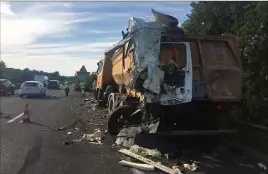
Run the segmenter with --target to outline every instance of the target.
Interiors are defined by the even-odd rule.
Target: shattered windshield
[[[186,65],[186,48],[185,44],[177,43],[162,43],[161,45],[160,54],[159,58],[161,63],[166,64],[171,61],[174,61],[179,68],[184,68]]]

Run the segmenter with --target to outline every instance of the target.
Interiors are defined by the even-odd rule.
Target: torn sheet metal
[[[184,83],[183,86],[171,86],[164,83],[164,77],[168,70],[161,69],[159,60],[161,43],[161,36],[163,31],[163,27],[159,22],[155,20],[147,21],[143,19],[137,18],[132,17],[129,21],[128,29],[131,39],[135,46],[135,53],[133,67],[130,72],[132,77],[132,85],[140,77],[143,81],[142,86],[145,90],[146,101],[150,103],[154,102],[158,102],[164,105],[173,105],[183,103],[190,102],[192,97],[192,63],[191,56],[190,47],[189,43],[185,42],[177,42],[171,44],[182,44],[186,46],[186,66],[180,69],[177,64],[173,61],[173,65],[175,65],[175,71],[180,71],[184,74],[183,79]],[[174,66],[168,64],[168,69],[174,69]],[[173,80],[176,80],[180,77],[175,76]]]
[[[143,87],[153,92],[153,93],[160,94],[160,86],[163,78],[164,72],[161,72],[157,66],[159,63],[159,58],[161,38],[161,26],[158,22],[154,21],[146,21],[142,19],[132,17],[129,22],[128,30],[132,35],[133,40],[135,45],[135,57],[134,62],[135,66],[133,74],[138,74],[147,68],[148,74]]]
[[[135,136],[143,132],[146,133],[153,134],[151,133],[156,133],[159,126],[159,121],[155,122],[157,123],[152,123],[148,125],[144,125],[133,127],[129,127],[121,129],[118,135],[117,136],[115,144],[120,145],[118,146],[128,147],[128,148],[134,145],[135,141]]]
[[[141,128],[139,127],[127,127],[129,128],[124,128],[120,130],[119,135],[118,133],[117,138],[115,144],[125,147],[130,147],[135,144],[135,139],[136,135],[142,132]]]

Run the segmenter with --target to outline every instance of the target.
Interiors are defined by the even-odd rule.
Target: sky
[[[73,76],[84,64],[86,69],[91,72],[96,71],[97,67],[97,62],[102,58],[105,51],[106,50],[122,39],[121,31],[127,29],[129,17],[152,18],[151,9],[174,16],[179,20],[179,25],[188,18],[185,16],[191,12],[190,2],[140,2],[135,2],[1,2],[1,59],[6,63],[7,67],[22,69],[26,68],[51,72],[59,71],[61,75]]]

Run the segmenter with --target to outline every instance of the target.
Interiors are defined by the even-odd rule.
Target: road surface
[[[71,92],[70,96],[66,99],[62,90],[47,90],[48,97],[37,99],[22,99],[18,96],[9,96],[1,97],[1,125],[0,129],[1,137],[1,167],[1,174],[35,174],[39,173],[46,174],[73,174],[77,173],[81,174],[98,173],[114,173],[119,174],[124,172],[118,163],[119,158],[116,151],[90,144],[86,142],[77,143],[70,146],[63,145],[63,143],[68,137],[66,131],[48,131],[48,127],[51,129],[59,128],[72,123],[76,118],[77,111],[73,111],[70,106],[75,105],[81,100],[74,100],[73,97],[78,94]],[[26,102],[28,102],[30,107],[30,116],[33,124],[20,124],[21,119],[20,115],[24,110]],[[78,131],[74,138],[79,138],[80,134]],[[51,98],[52,94],[56,96],[56,98]]]
[[[20,98],[18,95],[1,97],[1,114],[0,119],[1,123],[0,128],[1,143],[0,162],[1,174],[96,174],[128,174],[134,172],[130,169],[119,165],[120,156],[115,148],[112,148],[113,140],[110,136],[105,137],[103,145],[98,145],[90,144],[85,141],[68,145],[63,143],[71,140],[80,138],[85,132],[90,133],[101,125],[106,129],[106,112],[104,108],[86,107],[78,92],[71,91],[70,96],[66,98],[63,90],[47,90],[47,98],[40,98],[30,99]],[[251,159],[241,152],[230,151],[223,146],[213,145],[209,144],[209,140],[200,139],[196,141],[186,140],[186,145],[180,140],[175,142],[173,141],[169,142],[165,139],[157,139],[153,136],[148,136],[144,138],[141,134],[137,139],[136,143],[144,147],[153,148],[159,148],[161,152],[169,154],[169,160],[163,161],[167,165],[171,166],[177,163],[178,164],[194,162],[200,167],[199,171],[207,173],[223,173],[264,174],[262,169],[258,167],[259,160]],[[78,119],[82,119],[85,125],[75,125],[79,130],[76,132],[72,129],[61,131],[51,131],[54,129],[60,128],[71,124]],[[33,123],[31,124],[21,124],[20,121],[23,117],[24,106],[28,102],[30,109],[30,117]],[[95,120],[99,125],[91,124]],[[69,131],[73,135],[67,135]]]

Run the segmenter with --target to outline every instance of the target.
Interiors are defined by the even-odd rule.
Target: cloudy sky
[[[22,69],[27,68],[51,72],[58,71],[63,75],[73,75],[84,64],[88,71],[95,71],[97,67],[96,62],[101,59],[105,50],[110,47],[122,38],[121,31],[126,29],[130,17],[152,18],[151,8],[161,12],[169,14],[178,18],[181,24],[187,18],[185,14],[190,13],[190,2],[77,2],[73,3],[69,2],[19,2],[5,3],[1,2],[1,59],[5,62],[8,67],[18,68]]]

